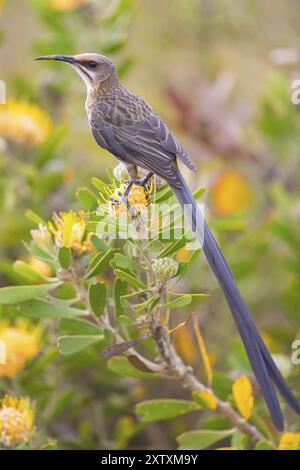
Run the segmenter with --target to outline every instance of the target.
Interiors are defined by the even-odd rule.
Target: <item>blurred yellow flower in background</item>
[[[64,247],[72,249],[75,253],[80,254],[87,252],[91,252],[93,249],[91,242],[91,237],[90,233],[86,233],[87,226],[85,218],[85,213],[82,211],[78,213],[71,211],[67,212],[61,212],[53,216],[52,221],[48,223],[49,232],[54,236],[55,243],[58,248]]]
[[[300,433],[299,433],[286,432],[282,434],[278,447],[278,450],[300,450]]]
[[[243,176],[234,171],[226,171],[221,174],[211,189],[210,192],[211,199],[215,212],[220,215],[228,215],[245,210],[250,206],[253,201],[253,193],[250,186]]]
[[[5,363],[0,365],[0,377],[14,378],[25,366],[27,361],[28,361],[36,356],[40,349],[41,343],[41,328],[24,319],[19,319],[14,324],[10,324],[6,321],[0,321],[0,338],[5,347]]]
[[[0,135],[19,143],[34,146],[41,144],[48,136],[52,126],[49,118],[38,106],[24,101],[19,101],[15,99],[10,99],[4,104],[0,106]]]
[[[34,431],[34,413],[32,405],[29,399],[24,397],[16,398],[7,395],[1,400],[0,407],[0,444],[5,447],[9,447],[28,442]]]
[[[86,4],[90,2],[90,0],[51,0],[51,8],[57,11],[66,11],[71,10],[81,5],[82,5]]]

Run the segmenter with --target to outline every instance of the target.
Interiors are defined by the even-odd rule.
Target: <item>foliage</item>
[[[21,38],[14,24],[18,46],[26,42],[27,51],[18,56],[11,43],[10,24],[21,8],[17,0],[0,4],[4,16],[2,42],[16,58],[13,65],[2,67],[9,98],[6,105],[0,105],[0,221],[1,225],[0,242],[0,382],[2,402],[0,408],[0,445],[7,449],[131,449],[144,448],[299,450],[299,423],[295,415],[284,408],[287,430],[281,436],[275,431],[260,393],[220,292],[188,231],[177,235],[182,219],[170,189],[156,179],[146,189],[133,185],[129,199],[131,212],[122,200],[128,175],[122,164],[111,170],[112,158],[93,144],[83,117],[83,91],[69,70],[51,63],[42,68],[31,60],[36,55],[94,50],[112,57],[122,78],[154,104],[174,129],[199,169],[197,176],[186,174],[198,201],[207,204],[206,214],[219,239],[240,287],[280,369],[295,391],[300,377],[299,365],[291,364],[291,345],[299,336],[300,271],[299,230],[299,112],[290,100],[290,70],[279,70],[261,59],[268,56],[267,41],[257,36],[257,16],[277,23],[276,9],[261,5],[253,13],[253,3],[211,2],[175,0],[171,2],[120,0],[52,0],[27,0],[20,11],[29,25]],[[252,80],[253,62],[246,61],[253,56],[260,79]],[[174,210],[174,219],[168,219],[168,210]],[[151,228],[151,239],[142,237]],[[8,418],[9,427],[1,426]]]

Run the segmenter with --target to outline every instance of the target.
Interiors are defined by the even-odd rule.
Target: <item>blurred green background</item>
[[[92,175],[105,179],[107,170],[115,165],[114,158],[98,147],[91,137],[84,110],[85,90],[79,78],[66,65],[34,62],[33,58],[38,55],[95,52],[107,55],[113,59],[125,84],[155,107],[174,132],[198,168],[196,175],[183,170],[192,187],[206,186],[204,201],[207,216],[218,237],[248,304],[268,344],[291,383],[299,386],[300,366],[291,365],[291,344],[300,334],[299,306],[300,296],[300,204],[299,200],[300,166],[299,136],[300,116],[298,107],[291,102],[291,82],[300,75],[299,10],[297,0],[276,0],[272,2],[221,0],[84,0],[8,0],[0,2],[0,79],[6,83],[8,105],[0,105],[0,280],[2,286],[21,281],[12,268],[12,260],[24,255],[22,240],[28,241],[32,224],[24,215],[29,208],[47,219],[54,212],[79,207],[75,194],[77,187],[89,185]],[[120,381],[100,363],[96,352],[90,352],[88,368],[71,360],[58,358],[51,337],[41,359],[21,373],[18,385],[3,383],[3,390],[26,393],[38,400],[40,409],[47,407],[42,419],[46,434],[58,439],[60,447],[101,448],[114,447],[171,448],[175,434],[195,425],[196,418],[178,419],[171,424],[153,424],[135,435],[131,441],[126,438],[127,419],[131,420],[131,404],[141,398],[167,396],[169,389],[179,398],[183,392],[166,381],[163,388],[134,381]],[[210,301],[199,307],[202,328],[214,366],[233,377],[246,367],[242,348],[224,301],[203,260],[184,281],[184,289],[213,293]],[[197,353],[191,353],[188,341],[193,340],[188,331],[177,347],[197,367]],[[287,411],[290,428],[297,431],[296,417]],[[89,378],[78,386],[78,377]],[[101,367],[101,379],[97,374],[97,367]]]

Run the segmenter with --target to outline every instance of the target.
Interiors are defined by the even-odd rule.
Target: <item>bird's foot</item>
[[[117,195],[119,197],[117,198],[110,197],[110,201],[113,206],[120,206],[124,204],[125,205],[130,216],[136,215],[134,210],[131,206],[128,200],[128,197],[131,189],[134,182],[133,180],[129,180],[131,181],[126,181],[127,187],[124,193],[123,193],[119,191]]]
[[[147,184],[153,175],[152,171],[151,173],[150,171],[145,177],[132,180],[128,181],[128,183],[133,182],[131,183],[136,185],[141,186],[146,190],[146,188]]]
[[[124,192],[120,191],[112,197],[110,199],[112,205],[115,206],[123,207],[127,212],[130,217],[134,217],[141,211],[141,207],[146,207],[150,202],[150,200],[147,188],[148,181],[152,177],[153,173],[148,173],[144,178],[136,179],[132,179],[125,182],[127,186]],[[123,212],[122,209],[118,209],[119,214]]]

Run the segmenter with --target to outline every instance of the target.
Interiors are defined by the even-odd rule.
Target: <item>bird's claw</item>
[[[135,212],[133,208],[130,204],[128,200],[128,194],[123,194],[119,193],[119,197],[120,196],[118,199],[112,197],[111,196],[110,201],[113,206],[120,206],[123,204],[125,204],[128,211],[128,213],[130,216],[134,216],[135,214]]]

